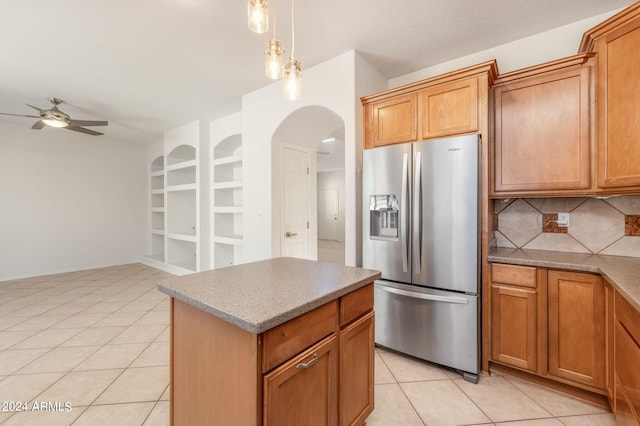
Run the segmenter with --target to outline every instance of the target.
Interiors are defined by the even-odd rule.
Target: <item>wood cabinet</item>
[[[611,283],[605,280],[605,297],[604,301],[605,305],[605,390],[611,406],[615,412],[615,398],[614,349],[614,338],[615,326],[614,305],[615,291]]]
[[[615,374],[616,404],[615,411],[617,423],[621,425],[636,425],[640,423],[640,312],[636,311],[620,294],[616,292],[615,299],[615,332],[614,336],[615,354]]]
[[[440,85],[428,88],[420,92],[420,117],[422,125],[422,139],[427,139],[479,131],[478,90],[478,78],[469,78],[464,80]]]
[[[587,192],[592,189],[591,156],[592,145],[591,130],[592,113],[591,78],[593,65],[592,54],[584,54],[500,75],[492,89],[494,102],[493,107],[494,130],[493,171],[493,194],[501,197],[535,193],[540,194]]]
[[[392,97],[370,105],[365,111],[366,121],[368,125],[367,131],[370,132],[373,146],[383,146],[389,144],[418,141],[417,116],[418,104],[416,94],[405,94]]]
[[[637,160],[640,156],[640,146],[637,142],[637,136],[640,129],[640,111],[637,107],[640,103],[640,79],[638,73],[640,66],[640,2],[635,4],[610,18],[584,34],[580,51],[592,51],[597,53],[598,58],[596,88],[597,86],[597,166],[598,186],[606,192],[625,192],[640,189],[640,164]]]
[[[288,361],[264,376],[264,411],[263,426],[294,426],[303,425],[330,426],[338,424],[338,391],[337,387],[338,367],[338,347],[335,335],[325,339],[311,348]]]
[[[598,393],[603,393],[605,388],[605,318],[604,285],[601,277],[596,275],[514,265],[492,264],[491,321],[491,362],[517,368],[545,378],[576,386]]]
[[[603,280],[600,276],[580,273],[549,270],[548,275],[548,329],[549,375],[554,376],[599,389],[604,389],[605,383],[605,316]]]
[[[176,299],[171,299],[171,424],[314,425],[362,425],[374,407],[374,340],[373,285],[370,284],[260,334],[256,335]]]
[[[493,264],[492,269],[492,346],[491,350],[493,359],[502,363],[527,370],[536,371],[537,367],[537,289],[535,268],[520,266]]]
[[[362,98],[364,113],[365,133],[364,148],[372,148],[397,143],[412,142],[429,139],[468,133],[482,133],[486,126],[482,123],[487,121],[488,88],[498,72],[495,60],[486,63],[445,74],[395,89]]]

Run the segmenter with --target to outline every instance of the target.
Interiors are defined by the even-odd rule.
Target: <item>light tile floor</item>
[[[0,282],[0,421],[3,426],[107,425],[130,426],[168,425],[169,397],[169,321],[168,298],[156,289],[157,282],[170,275],[143,265],[131,264],[20,280]],[[511,378],[496,376],[482,376],[478,385],[467,383],[456,373],[393,352],[376,349],[376,409],[367,422],[368,426],[453,425],[492,424],[529,426],[564,425],[614,425],[613,416],[595,407]],[[36,403],[50,403],[37,412],[33,408]],[[28,411],[16,411],[25,402]],[[65,410],[65,402],[70,404],[71,410]]]

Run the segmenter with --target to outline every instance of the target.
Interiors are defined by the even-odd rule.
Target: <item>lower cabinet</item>
[[[492,297],[492,358],[497,361],[530,371],[537,371],[537,344],[537,288],[535,278],[535,268],[506,265],[493,265]]]
[[[492,264],[491,361],[531,372],[541,376],[602,393],[605,385],[605,334],[604,285],[601,277],[590,274],[568,272],[521,266]]]
[[[266,375],[264,379],[264,409],[263,426],[293,426],[306,425],[329,426],[338,424],[338,343],[335,335],[325,339],[308,350],[290,360]]]
[[[260,334],[254,334],[176,299],[171,299],[171,381],[170,416],[172,425],[225,425],[314,426],[362,426],[374,407],[374,337],[373,284],[370,284]]]
[[[605,386],[605,319],[604,286],[602,278],[596,275],[571,272],[548,270],[548,343],[549,363],[549,375],[603,390]]]
[[[620,294],[616,292],[615,299],[615,331],[614,335],[615,355],[614,365],[616,389],[615,399],[616,399],[615,409],[617,424],[622,425],[640,425],[640,313],[633,308]]]
[[[374,356],[374,313],[371,312],[343,329],[340,334],[340,400],[339,404],[340,410],[340,425],[354,425],[363,424],[368,415],[374,410],[374,371],[373,367],[375,362]]]

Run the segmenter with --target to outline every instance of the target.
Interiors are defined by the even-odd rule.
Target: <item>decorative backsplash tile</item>
[[[625,236],[640,236],[640,215],[626,215],[625,218]]]
[[[604,198],[559,198],[494,200],[494,220],[495,240],[497,247],[522,248],[570,252],[591,253],[625,256],[640,257],[640,195]],[[569,227],[557,227],[557,212],[569,212],[570,220]]]
[[[568,227],[560,227],[557,222],[558,218],[558,213],[551,214],[547,213],[542,213],[542,233],[568,233]]]

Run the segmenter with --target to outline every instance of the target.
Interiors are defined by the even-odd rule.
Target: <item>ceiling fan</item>
[[[58,106],[64,102],[61,98],[49,97],[48,100],[54,105],[49,109],[43,109],[27,104],[26,105],[38,111],[40,116],[18,114],[0,113],[0,115],[5,115],[23,117],[36,118],[41,119],[32,126],[32,129],[39,130],[47,125],[53,127],[62,128],[95,136],[104,134],[81,126],[107,126],[109,121],[79,120],[71,119],[69,115],[58,109]]]

